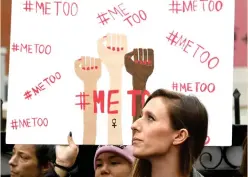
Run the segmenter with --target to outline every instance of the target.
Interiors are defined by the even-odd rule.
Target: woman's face
[[[170,120],[168,114],[168,109],[167,102],[161,97],[155,97],[149,101],[143,109],[141,114],[141,118],[137,119],[132,126],[133,134],[133,138],[132,142],[133,146],[133,152],[135,157],[142,158],[150,157],[158,155],[163,155],[167,153],[172,145],[174,140],[177,135],[177,131],[173,130],[171,127]]]
[[[132,169],[131,162],[130,164],[127,160],[120,156],[114,153],[106,152],[101,154],[100,154],[96,160],[96,164],[95,177],[128,177],[130,174],[131,176],[131,167]]]

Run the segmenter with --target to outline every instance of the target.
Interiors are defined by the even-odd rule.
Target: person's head
[[[247,137],[246,137],[243,143],[243,152],[242,161],[240,169],[241,173],[244,177],[247,177]]]
[[[142,176],[151,177],[151,161],[163,157],[164,159],[173,158],[178,158],[178,169],[182,170],[178,172],[185,176],[190,174],[193,164],[200,154],[204,146],[207,135],[208,125],[208,114],[203,104],[194,96],[188,96],[175,92],[162,89],[158,89],[150,95],[146,101],[142,110],[140,118],[135,121],[132,126],[133,134],[133,155],[138,158],[134,166],[133,176],[138,177]]]
[[[13,149],[13,154],[9,162],[11,173],[11,177],[43,177],[45,173],[49,170],[51,161],[52,161],[54,150],[53,146],[43,145],[18,145],[16,144]]]
[[[107,145],[103,145],[99,146],[95,154],[94,161],[95,177],[103,177],[101,176],[108,177],[127,177],[132,174],[131,173],[132,167],[134,160],[134,158],[132,150],[132,146],[128,146],[122,145],[123,146]]]

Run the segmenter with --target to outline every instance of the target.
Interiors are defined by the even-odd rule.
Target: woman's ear
[[[43,165],[41,170],[42,172],[42,174],[46,174],[49,170],[53,168],[53,164],[50,162],[49,162],[45,165]]]
[[[186,141],[189,136],[188,130],[186,129],[181,129],[175,132],[174,142],[173,140],[173,145],[178,145],[182,144]]]

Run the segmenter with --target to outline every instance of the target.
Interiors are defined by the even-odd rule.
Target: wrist
[[[61,163],[57,163],[57,160],[54,164],[54,170],[56,174],[60,177],[66,177],[69,173],[69,175],[74,174],[76,174],[78,171],[78,166],[75,164],[70,167],[69,168],[67,164],[67,166],[65,165],[61,165]]]
[[[112,90],[118,90],[118,93],[120,93],[122,88],[122,81],[121,77],[117,77],[115,78],[111,76],[110,79],[110,90],[114,91]]]
[[[91,80],[91,81],[84,82],[84,92],[88,92],[87,93],[89,92],[93,94],[92,92],[97,89],[97,81],[98,83],[97,79],[95,82],[95,80]]]
[[[56,160],[54,163],[54,166],[58,166],[59,168],[59,166],[64,167],[69,169],[70,168],[74,165],[70,163],[66,163],[57,159]]]
[[[54,166],[54,170],[56,174],[60,177],[66,177],[68,173],[68,172],[56,166]]]
[[[136,82],[133,82],[133,90],[140,90],[142,93],[145,89],[146,91],[146,83],[144,83],[138,82],[140,83]]]
[[[145,80],[141,79],[137,77],[133,76],[133,89],[135,90],[139,90],[144,91],[146,89],[146,85],[147,79]]]

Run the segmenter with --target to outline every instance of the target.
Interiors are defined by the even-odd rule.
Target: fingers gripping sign
[[[68,145],[57,145],[56,148],[56,164],[57,164],[64,167],[69,168],[73,166],[77,158],[77,156],[79,152],[79,147],[75,144],[73,138],[72,139],[72,134],[70,131],[70,134],[68,136]]]

